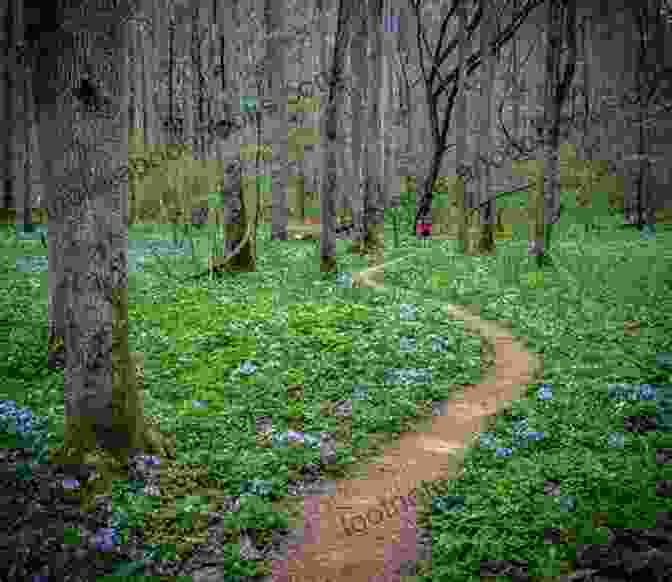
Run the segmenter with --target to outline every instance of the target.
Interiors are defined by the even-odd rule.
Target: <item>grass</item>
[[[512,240],[500,243],[495,257],[459,257],[453,241],[432,241],[429,246],[420,245],[404,226],[398,248],[392,248],[392,229],[386,227],[386,261],[414,252],[416,259],[399,263],[385,270],[386,294],[348,287],[344,273],[366,269],[366,259],[346,254],[346,242],[337,242],[340,278],[320,274],[317,244],[270,241],[268,225],[259,230],[257,272],[183,284],[176,279],[194,271],[193,257],[169,259],[171,275],[151,260],[129,278],[131,349],[145,352],[145,411],[177,438],[178,456],[162,477],[162,512],[146,512],[144,524],[152,540],[175,545],[182,556],[190,551],[184,537],[197,540],[205,525],[199,518],[199,504],[216,510],[221,495],[253,491],[242,514],[231,519],[230,572],[256,574],[254,563],[239,561],[236,534],[245,527],[265,531],[285,525],[287,484],[306,463],[319,461],[319,450],[313,446],[263,447],[256,440],[255,421],[262,416],[270,417],[279,433],[298,426],[310,436],[325,431],[338,435],[344,445],[330,476],[344,475],[389,440],[429,415],[431,401],[448,397],[442,384],[475,384],[481,376],[482,340],[465,332],[460,323],[439,318],[432,307],[443,301],[478,306],[482,318],[508,321],[515,333],[544,356],[544,390],[530,385],[527,396],[494,420],[489,434],[467,454],[462,478],[443,484],[447,495],[424,505],[433,536],[431,574],[422,579],[478,580],[483,559],[526,559],[536,577],[558,572],[572,556],[576,544],[594,542],[603,532],[592,526],[594,513],[609,515],[609,526],[651,525],[664,504],[654,495],[657,481],[671,477],[669,469],[655,464],[655,447],[672,446],[670,431],[623,434],[623,417],[637,413],[652,413],[656,402],[616,401],[609,397],[610,383],[672,383],[672,378],[655,365],[657,353],[671,351],[672,234],[668,225],[659,225],[656,239],[642,242],[637,231],[615,229],[618,218],[603,216],[600,230],[588,234],[565,220],[555,229],[554,266],[539,276],[527,257],[527,225],[515,225]],[[16,261],[45,261],[45,251],[37,242],[16,240],[9,230],[2,241],[0,317],[7,325],[0,330],[0,400],[13,400],[49,421],[49,446],[61,444],[63,425],[63,376],[46,369],[47,274],[17,271]],[[130,247],[149,256],[148,240],[171,241],[166,229],[137,227],[130,232]],[[434,382],[400,385],[385,382],[393,369],[430,369]],[[324,414],[324,405],[354,397],[356,412],[350,420]],[[575,541],[564,545],[545,545],[542,533],[552,525],[574,533]],[[200,270],[205,270],[208,236],[198,235],[193,253]],[[562,494],[554,498],[543,494],[545,482],[558,482]],[[461,511],[443,511],[445,499],[462,499]],[[115,499],[132,513],[132,499],[118,493]],[[289,385],[299,386],[299,400],[287,395]],[[637,336],[630,331],[632,320],[640,323]],[[403,319],[410,308],[416,319]]]

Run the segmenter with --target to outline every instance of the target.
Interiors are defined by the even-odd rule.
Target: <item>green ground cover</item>
[[[544,357],[544,387],[530,387],[524,400],[516,402],[509,413],[500,414],[466,456],[464,477],[447,483],[445,500],[435,498],[424,506],[423,523],[433,531],[431,573],[417,579],[481,581],[480,566],[485,560],[526,560],[534,580],[557,575],[572,561],[577,545],[605,542],[607,530],[596,526],[598,515],[608,527],[653,527],[658,513],[669,508],[669,500],[656,494],[656,485],[672,477],[671,467],[656,463],[656,449],[672,445],[672,378],[669,359],[672,341],[672,224],[657,225],[655,237],[643,236],[635,229],[618,229],[623,218],[606,214],[596,217],[600,228],[586,233],[583,225],[574,225],[570,211],[556,228],[552,254],[555,266],[539,273],[527,255],[527,240],[521,233],[510,241],[498,243],[496,257],[466,257],[456,254],[454,241],[435,242],[418,252],[416,259],[393,265],[385,272],[385,284],[414,289],[424,297],[477,306],[482,318],[510,322],[515,334]],[[634,432],[623,429],[628,420],[639,415],[657,418],[657,430]],[[544,533],[552,526],[567,534],[568,543],[550,543]]]
[[[258,416],[270,417],[281,435],[302,417],[304,434],[343,433],[343,419],[321,413],[323,403],[354,399],[349,445],[341,449],[331,474],[336,477],[429,412],[430,401],[447,397],[438,383],[477,383],[481,373],[481,341],[454,322],[438,316],[435,306],[444,301],[477,306],[483,318],[510,322],[514,332],[544,356],[544,386],[529,386],[526,397],[493,421],[491,429],[466,456],[464,477],[444,484],[446,494],[426,501],[424,516],[432,531],[432,571],[424,579],[478,581],[482,559],[528,559],[533,576],[552,574],[571,558],[576,544],[595,542],[605,532],[593,526],[595,512],[608,515],[610,526],[650,526],[666,501],[655,496],[656,482],[671,478],[669,467],[655,464],[655,448],[672,445],[669,412],[663,397],[672,380],[661,353],[672,352],[672,268],[672,234],[668,225],[659,225],[654,238],[642,238],[636,229],[619,230],[620,217],[604,215],[589,234],[565,217],[554,231],[553,266],[539,275],[527,256],[527,225],[514,225],[512,240],[499,242],[496,257],[464,257],[456,254],[454,240],[420,244],[405,226],[395,248],[391,221],[386,226],[386,260],[413,255],[385,270],[386,293],[350,288],[348,274],[366,268],[366,258],[346,254],[347,241],[337,241],[339,276],[323,276],[319,271],[318,246],[310,243],[269,241],[269,225],[260,226],[257,272],[184,284],[177,278],[205,268],[209,242],[205,232],[173,254],[172,232],[164,228],[133,227],[130,236],[131,349],[145,352],[146,412],[177,437],[177,458],[166,475],[166,490],[174,493],[173,526],[151,521],[151,512],[118,490],[115,498],[128,514],[138,515],[153,538],[169,544],[197,536],[207,524],[198,519],[198,502],[216,499],[212,491],[235,495],[244,489],[253,493],[245,510],[231,521],[230,572],[252,575],[256,567],[239,559],[235,533],[245,527],[268,531],[286,523],[276,509],[287,494],[287,483],[305,464],[320,459],[314,446],[259,446],[254,427]],[[11,227],[2,236],[0,315],[0,400],[12,400],[48,420],[50,448],[61,443],[63,424],[63,376],[45,369],[47,305],[46,253],[37,240],[17,240]],[[624,418],[637,414],[659,415],[659,430],[640,433],[624,431]],[[394,384],[395,370],[430,370],[435,383],[422,381]],[[551,526],[576,533],[574,543],[544,544],[544,529]],[[618,384],[643,385],[632,399],[617,399]],[[290,402],[285,387],[302,385],[302,400]],[[555,481],[559,495],[544,495],[544,486]],[[150,244],[164,259],[155,262]]]
[[[143,225],[132,228],[129,237],[130,348],[145,355],[145,412],[177,439],[177,457],[165,479],[162,472],[162,489],[175,491],[174,513],[179,514],[186,493],[216,504],[213,490],[220,495],[237,495],[252,486],[258,493],[248,512],[231,522],[231,560],[238,561],[235,533],[244,528],[264,529],[281,526],[284,522],[275,508],[287,494],[287,482],[298,475],[305,464],[319,462],[320,452],[312,439],[325,431],[343,439],[336,463],[328,467],[331,476],[343,475],[345,468],[375,452],[380,445],[430,414],[432,401],[447,397],[441,383],[472,384],[481,376],[481,338],[465,332],[461,323],[449,320],[411,290],[384,296],[351,286],[350,272],[366,268],[366,258],[347,254],[347,241],[337,241],[340,274],[325,276],[319,272],[318,244],[269,241],[269,225],[259,227],[257,272],[233,275],[212,281],[206,278],[187,284],[178,280],[206,267],[210,242],[205,228],[191,240],[174,243],[171,229]],[[61,444],[64,418],[63,373],[46,370],[47,316],[46,251],[37,237],[16,237],[13,226],[3,230],[1,312],[4,323],[0,345],[0,401],[12,401],[48,421],[48,444],[52,450]],[[186,553],[185,538],[198,539],[199,529],[208,526],[194,515],[187,526],[151,521],[156,513],[147,505],[144,525],[152,542],[174,543]],[[259,445],[255,422],[261,417],[270,418],[279,440],[301,420],[307,446]],[[354,399],[355,414],[347,421],[323,412],[325,404]],[[301,385],[302,399],[289,402],[287,386]],[[132,513],[143,513],[132,507],[127,494],[118,491],[118,499]],[[403,304],[414,305],[413,320],[407,320]],[[414,240],[407,237],[403,248],[409,250]]]

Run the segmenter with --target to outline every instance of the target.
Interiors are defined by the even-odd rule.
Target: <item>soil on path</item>
[[[273,562],[272,582],[400,582],[400,565],[420,559],[416,541],[417,525],[415,499],[423,481],[453,478],[459,475],[463,450],[483,428],[486,418],[497,413],[523,394],[528,384],[535,381],[542,369],[540,359],[531,353],[507,331],[494,323],[484,321],[462,308],[445,304],[447,315],[464,321],[467,328],[482,335],[494,348],[494,365],[481,383],[466,389],[443,403],[441,416],[434,416],[422,430],[402,434],[400,439],[384,447],[380,456],[368,462],[357,476],[336,481],[334,493],[304,497],[302,530],[295,544],[290,544],[285,559]],[[381,287],[377,280],[386,265],[381,265],[355,275],[358,286]]]

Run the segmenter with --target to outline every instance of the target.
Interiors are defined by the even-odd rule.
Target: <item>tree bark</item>
[[[541,220],[541,207],[538,210],[534,241],[530,246],[530,255],[534,257],[539,268],[549,261],[547,254],[550,249],[553,225],[560,219],[560,179],[559,170],[560,118],[563,105],[575,71],[576,57],[576,38],[575,23],[576,7],[575,0],[549,0],[547,24],[547,36],[546,73],[544,88],[544,112],[542,157],[540,161],[544,172],[543,199],[543,220]],[[568,45],[568,55],[562,78],[560,76],[561,50],[564,38]]]
[[[128,24],[117,23],[94,37],[86,29],[75,32],[75,48],[70,61],[60,57],[62,83],[73,91],[62,91],[44,118],[42,130],[53,164],[53,188],[49,189],[49,254],[59,255],[53,266],[61,279],[54,283],[59,293],[50,300],[63,300],[63,335],[65,350],[64,398],[66,423],[64,445],[54,456],[55,462],[71,465],[83,462],[87,454],[99,446],[121,462],[127,462],[128,456],[144,450],[147,454],[168,454],[161,440],[145,425],[142,403],[128,346],[128,270],[127,191],[124,176],[128,150],[128,73],[127,68]],[[81,91],[85,78],[93,89],[94,102],[83,99]],[[91,23],[104,12],[89,5]]]
[[[321,227],[320,250],[320,270],[324,273],[329,273],[337,271],[336,256],[336,206],[335,199],[337,188],[337,148],[341,147],[337,140],[338,122],[343,101],[343,77],[344,53],[346,37],[345,22],[346,8],[345,4],[356,0],[339,0],[337,28],[334,43],[332,61],[329,74],[329,90],[324,119],[324,127],[320,137],[324,140],[324,168],[325,174],[323,182],[325,186],[321,193],[320,204]]]
[[[279,164],[279,176],[277,182],[273,184],[272,193],[272,225],[271,240],[287,240],[288,206],[287,196],[288,156],[288,97],[286,87],[286,69],[284,43],[277,35],[275,39],[268,39],[268,55],[271,95],[277,109],[277,115],[279,120],[277,137],[269,142],[273,141],[278,144],[278,150],[273,152],[273,161]],[[269,33],[280,33],[284,28],[284,13],[286,9],[283,3],[272,0],[266,0],[266,10]]]
[[[366,141],[365,191],[364,205],[365,247],[371,267],[383,262],[384,235],[384,216],[385,202],[382,191],[381,161],[383,157],[383,143],[380,106],[381,102],[382,52],[383,0],[368,0],[367,26],[369,35],[368,72],[368,86],[367,113],[368,137]]]
[[[491,162],[494,149],[491,145],[492,113],[492,98],[497,60],[496,56],[490,49],[489,44],[494,37],[494,5],[488,6],[487,0],[483,0],[485,4],[485,13],[481,22],[481,49],[484,56],[485,66],[482,72],[481,99],[482,106],[481,111],[478,154]],[[493,253],[495,249],[495,239],[494,235],[496,220],[495,200],[490,199],[490,189],[492,173],[490,165],[478,160],[479,167],[480,197],[479,204],[488,201],[481,206],[480,235],[478,243],[478,253]]]
[[[6,105],[9,134],[9,140],[10,166],[9,177],[10,191],[16,208],[16,225],[17,231],[32,232],[34,228],[32,222],[32,210],[29,187],[26,174],[28,136],[26,115],[28,110],[25,92],[25,69],[21,65],[20,48],[23,44],[23,3],[19,0],[11,0],[8,5],[9,21],[8,34],[8,43],[10,59],[10,65],[7,72],[8,99]]]
[[[368,78],[368,71],[366,65],[366,45],[367,33],[363,2],[358,6],[353,8],[352,29],[352,40],[350,46],[350,54],[353,82],[351,97],[352,109],[352,166],[355,188],[352,194],[353,214],[353,252],[361,252],[365,235],[364,214],[364,193],[365,185],[363,177],[364,157],[363,138],[364,116]]]
[[[467,211],[468,197],[466,189],[464,172],[467,155],[467,103],[466,80],[466,59],[467,41],[465,29],[467,18],[466,3],[462,0],[458,7],[457,35],[459,76],[456,100],[455,123],[456,147],[456,163],[458,171],[458,177],[455,194],[458,210],[458,251],[463,254],[467,253],[469,249],[468,236],[468,216]],[[432,189],[440,163],[440,158],[433,163],[434,168],[429,177],[431,181],[426,182],[425,189]]]

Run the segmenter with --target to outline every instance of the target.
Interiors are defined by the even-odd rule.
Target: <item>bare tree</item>
[[[561,112],[574,75],[576,62],[576,0],[549,0],[547,18],[547,32],[546,73],[544,85],[544,115],[541,130],[543,141],[543,154],[540,165],[543,169],[543,183],[539,180],[535,203],[536,215],[534,231],[534,239],[530,245],[530,256],[534,257],[539,268],[550,259],[547,254],[550,249],[552,228],[560,218],[560,177],[559,156]],[[561,72],[561,58],[564,40],[567,44],[567,54],[564,68]]]
[[[431,45],[425,28],[422,24],[422,3],[418,0],[409,0],[418,24],[417,46],[424,87],[425,101],[428,108],[428,118],[432,139],[432,151],[428,170],[423,181],[421,199],[417,212],[416,220],[427,215],[431,207],[433,186],[439,171],[444,154],[450,147],[446,142],[453,109],[457,95],[460,75],[463,71],[468,79],[482,64],[484,56],[480,48],[465,55],[465,63],[459,63],[447,72],[442,71],[443,66],[449,55],[457,49],[459,43],[455,37],[447,40],[446,35],[451,19],[455,18],[457,10],[463,2],[453,2],[442,17],[438,27],[438,37],[435,44]],[[543,4],[544,0],[525,0],[513,11],[508,22],[502,23],[496,36],[491,41],[491,50],[498,51],[512,39],[534,9]],[[463,28],[469,42],[481,22],[483,14],[482,6],[478,5]]]

